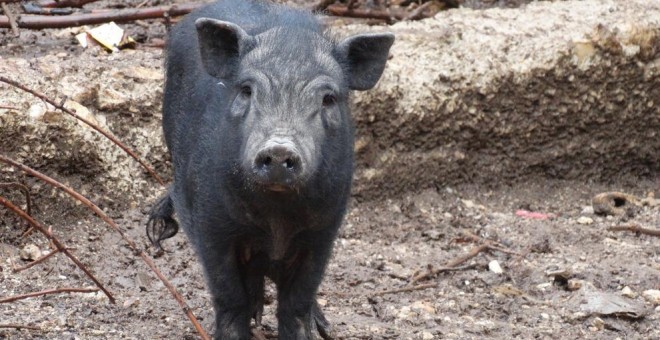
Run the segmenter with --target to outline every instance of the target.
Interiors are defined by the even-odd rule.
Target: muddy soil
[[[336,244],[334,255],[318,297],[339,339],[425,339],[530,338],[659,339],[660,306],[643,292],[660,289],[660,243],[657,237],[606,231],[607,226],[633,223],[657,228],[660,224],[660,211],[647,207],[637,210],[632,217],[618,218],[594,216],[589,209],[591,197],[596,193],[615,189],[641,195],[658,183],[642,182],[634,187],[605,186],[581,183],[540,180],[486,191],[469,185],[441,188],[375,202],[353,204]],[[192,326],[163,286],[114,233],[91,216],[74,223],[53,226],[56,232],[116,296],[118,304],[112,305],[101,293],[82,293],[51,295],[2,304],[0,322],[39,327],[40,331],[7,329],[0,330],[0,336],[9,339],[196,339]],[[0,287],[3,297],[58,287],[92,287],[92,283],[61,254],[29,270],[13,274],[10,266],[27,264],[19,259],[18,250],[28,244],[35,244],[44,251],[49,247],[44,238],[35,234],[23,239],[16,236],[24,228],[21,223],[4,221],[0,241],[2,257]],[[166,243],[167,253],[156,260],[157,265],[183,295],[206,329],[212,331],[213,317],[200,267],[184,234],[179,234]],[[411,278],[466,254],[478,244],[464,238],[466,232],[499,242],[508,249],[524,256],[495,251],[486,252],[461,264],[465,269],[443,273],[417,282],[413,286],[435,284],[425,289],[382,295],[377,293],[409,286]],[[621,296],[635,306],[616,315],[604,316],[585,310],[585,293],[609,293]],[[117,221],[138,242],[146,247],[144,232],[145,213],[144,209],[123,211]],[[266,306],[263,328],[267,335],[275,331],[274,302]],[[525,219],[514,214],[519,208],[554,215],[548,220]],[[495,260],[503,268],[500,274],[488,268]],[[274,286],[268,285],[268,301],[274,301]],[[641,318],[623,317],[627,313],[640,313]]]
[[[594,339],[660,339],[660,237],[606,230],[612,226],[633,224],[660,230],[660,206],[631,206],[624,216],[595,216],[590,199],[600,192],[621,191],[641,197],[660,193],[660,175],[645,178],[621,176],[616,182],[563,181],[540,176],[509,183],[495,177],[487,187],[466,183],[432,188],[353,202],[336,243],[335,250],[318,298],[339,339],[479,339],[483,338]],[[0,339],[197,339],[197,335],[176,302],[145,265],[112,230],[86,210],[34,181],[1,168],[1,181],[16,179],[31,185],[34,194],[35,218],[46,223],[116,297],[118,303],[112,305],[102,293],[57,294],[0,304]],[[24,223],[0,208],[0,298],[54,288],[94,286],[62,253],[32,268],[16,273],[11,269],[30,263],[21,259],[20,250],[35,244],[44,253],[52,250],[45,238],[35,232],[23,238]],[[61,175],[72,187],[80,186],[102,206],[130,236],[153,255],[144,232],[147,210],[164,189],[143,174],[135,174],[147,188],[129,197],[106,192],[108,185],[99,184],[101,194],[88,181],[94,168],[83,171],[74,168],[86,160],[75,152],[63,166],[60,158],[43,158],[35,167]],[[72,41],[71,32],[61,30],[23,31],[20,38],[11,37],[9,32],[0,32],[1,56],[25,60],[25,67],[50,73],[45,57],[74,59],[80,69],[90,68],[101,74],[104,68],[118,67],[124,57],[110,58],[103,52],[81,49]],[[213,332],[213,314],[200,267],[185,236],[181,233],[165,242],[166,253],[154,261],[179,290],[207,332]],[[135,142],[131,125],[158,125],[159,106],[140,103],[139,110],[103,108],[94,102],[85,103],[106,113],[109,127],[119,136]],[[459,264],[457,270],[442,272],[413,282],[413,278],[464,256],[481,244],[467,235],[498,242],[499,249],[486,251]],[[161,23],[150,22],[122,26],[143,43],[163,38],[165,30]],[[276,335],[275,290],[271,283],[266,290],[268,304],[260,330],[268,336]],[[25,70],[9,67],[6,75],[45,92],[62,90],[45,79],[32,79]],[[146,157],[163,176],[169,176],[169,164],[160,140]],[[161,61],[159,48],[130,54],[133,64],[150,65]],[[23,157],[0,130],[0,144],[11,157]],[[22,203],[20,195],[1,188],[3,196]],[[15,105],[13,99],[0,92],[0,100]],[[521,211],[541,213],[532,218],[520,216]],[[618,308],[604,308],[604,301],[611,301]],[[30,326],[37,329],[19,329],[10,325]]]

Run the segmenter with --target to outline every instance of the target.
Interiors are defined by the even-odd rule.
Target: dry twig
[[[447,271],[452,269],[485,251],[495,250],[509,254],[520,256],[520,254],[505,247],[505,246],[498,242],[491,240],[484,239],[472,233],[464,232],[462,236],[470,240],[481,244],[473,248],[466,254],[450,261],[442,267],[436,268],[432,268],[425,273],[419,274],[412,278],[410,284],[413,284],[419,281],[430,278],[442,272]],[[466,266],[460,269],[466,269],[472,266]]]
[[[654,229],[647,229],[635,224],[630,224],[632,225],[628,225],[616,226],[608,227],[607,230],[612,231],[630,231],[635,233],[648,235],[653,236],[660,237],[660,230]]]
[[[317,3],[311,7],[312,11],[321,12],[325,10],[329,5],[333,4],[336,0],[319,0],[318,3]]]
[[[75,292],[86,293],[96,292],[100,290],[96,288],[55,288],[57,289],[52,289],[24,294],[9,297],[0,299],[0,303],[4,303],[11,302],[23,299],[45,295],[54,294]]]
[[[173,286],[158,269],[155,264],[148,255],[133,242],[119,227],[114,221],[97,206],[83,196],[67,186],[43,174],[20,163],[10,159],[5,156],[0,154],[0,161],[9,164],[18,168],[22,171],[38,178],[49,184],[62,190],[78,201],[90,208],[94,213],[111,227],[115,231],[116,231],[135,253],[140,257],[162,282],[178,303],[197,331],[202,339],[206,340],[211,339],[201,326],[195,317],[192,311],[183,298],[176,290]]]
[[[417,20],[421,18],[424,11],[434,4],[434,2],[433,1],[429,1],[420,5],[411,12],[405,19],[408,20]]]
[[[330,5],[326,7],[326,11],[331,14],[337,16],[349,17],[364,18],[369,18],[385,20],[389,22],[396,20],[401,20],[406,19],[407,15],[404,11],[388,9],[389,10],[365,9],[350,9],[340,5]],[[0,19],[0,28],[3,22]]]
[[[42,0],[37,3],[38,7],[51,8],[74,7],[80,8],[86,4],[98,1],[99,0]]]
[[[165,185],[164,181],[136,154],[130,149],[110,134],[100,128],[92,122],[82,117],[70,110],[64,107],[62,103],[57,103],[45,95],[30,89],[22,85],[17,82],[4,77],[0,75],[0,82],[3,82],[29,93],[43,100],[52,105],[56,108],[68,114],[91,127],[93,129],[103,135],[133,158],[145,168],[161,185]]]
[[[24,266],[20,267],[15,267],[11,270],[15,273],[28,269],[44,261],[58,253],[59,253],[59,249],[55,249],[57,250],[53,250],[48,254],[43,256]]]
[[[115,300],[111,293],[104,287],[86,267],[82,262],[81,262],[72,254],[66,248],[53,234],[21,209],[16,206],[9,201],[0,196],[0,203],[20,217],[27,221],[33,227],[43,234],[57,247],[59,251],[63,253],[73,261],[105,294],[108,298],[114,305]]]
[[[35,330],[40,331],[41,329],[37,327],[33,326],[22,325],[18,324],[0,324],[0,328],[6,328],[23,329]]]
[[[13,12],[9,9],[9,5],[5,3],[0,3],[0,7],[1,7],[4,13],[15,36],[19,36],[20,34],[17,23],[16,18]]]
[[[382,296],[382,295],[398,293],[405,292],[414,291],[437,287],[439,285],[436,283],[431,283],[429,284],[423,284],[415,286],[410,286],[402,288],[389,290],[382,291],[374,293],[373,296]]]
[[[433,268],[427,272],[417,275],[413,277],[410,284],[413,284],[419,281],[427,279],[432,277],[444,271],[448,268],[452,268],[457,266],[460,264],[465,262],[481,253],[481,252],[492,249],[490,245],[486,244],[482,244],[473,248],[472,248],[468,254],[459,257],[447,263],[445,266],[437,268]]]
[[[18,27],[29,29],[58,28],[62,28],[105,23],[113,21],[118,23],[127,22],[144,19],[154,19],[167,17],[184,15],[205,4],[203,3],[195,3],[167,6],[163,6],[134,9],[111,10],[98,11],[90,13],[75,14],[58,17],[43,15],[23,15],[17,21]],[[0,16],[0,28],[9,28],[9,22],[7,17]]]
[[[31,203],[31,196],[28,188],[24,185],[20,183],[16,182],[9,182],[5,183],[0,183],[0,188],[7,188],[14,187],[20,189],[23,193],[25,197],[26,203],[26,211],[28,215],[32,215],[31,208],[32,204]],[[31,229],[29,223],[27,223],[27,229],[23,234],[24,236],[30,233]]]
[[[23,3],[23,9],[26,14],[47,15],[69,15],[73,13],[73,10],[70,8],[51,8],[41,7],[32,3]]]

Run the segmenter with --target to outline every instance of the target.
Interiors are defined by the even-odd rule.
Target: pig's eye
[[[245,85],[241,87],[241,95],[243,95],[245,97],[250,97],[252,94],[252,90],[250,86],[246,85]]]
[[[322,103],[324,107],[330,107],[336,104],[336,98],[335,96],[330,94],[326,94],[323,98],[323,99]]]

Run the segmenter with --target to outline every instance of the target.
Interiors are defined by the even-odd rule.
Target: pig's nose
[[[283,144],[271,144],[258,152],[254,162],[254,166],[258,176],[262,183],[268,188],[275,191],[283,191],[289,189],[294,185],[302,167],[301,157],[294,149],[287,145]]]

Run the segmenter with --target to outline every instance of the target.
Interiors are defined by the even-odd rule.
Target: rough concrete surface
[[[386,72],[377,89],[356,96],[360,162],[355,191],[368,197],[391,192],[403,192],[412,187],[469,181],[488,184],[494,178],[514,179],[531,175],[570,179],[609,180],[633,175],[656,176],[660,167],[660,1],[594,1],[538,2],[517,10],[450,10],[424,21],[398,24],[390,27],[397,37]]]

